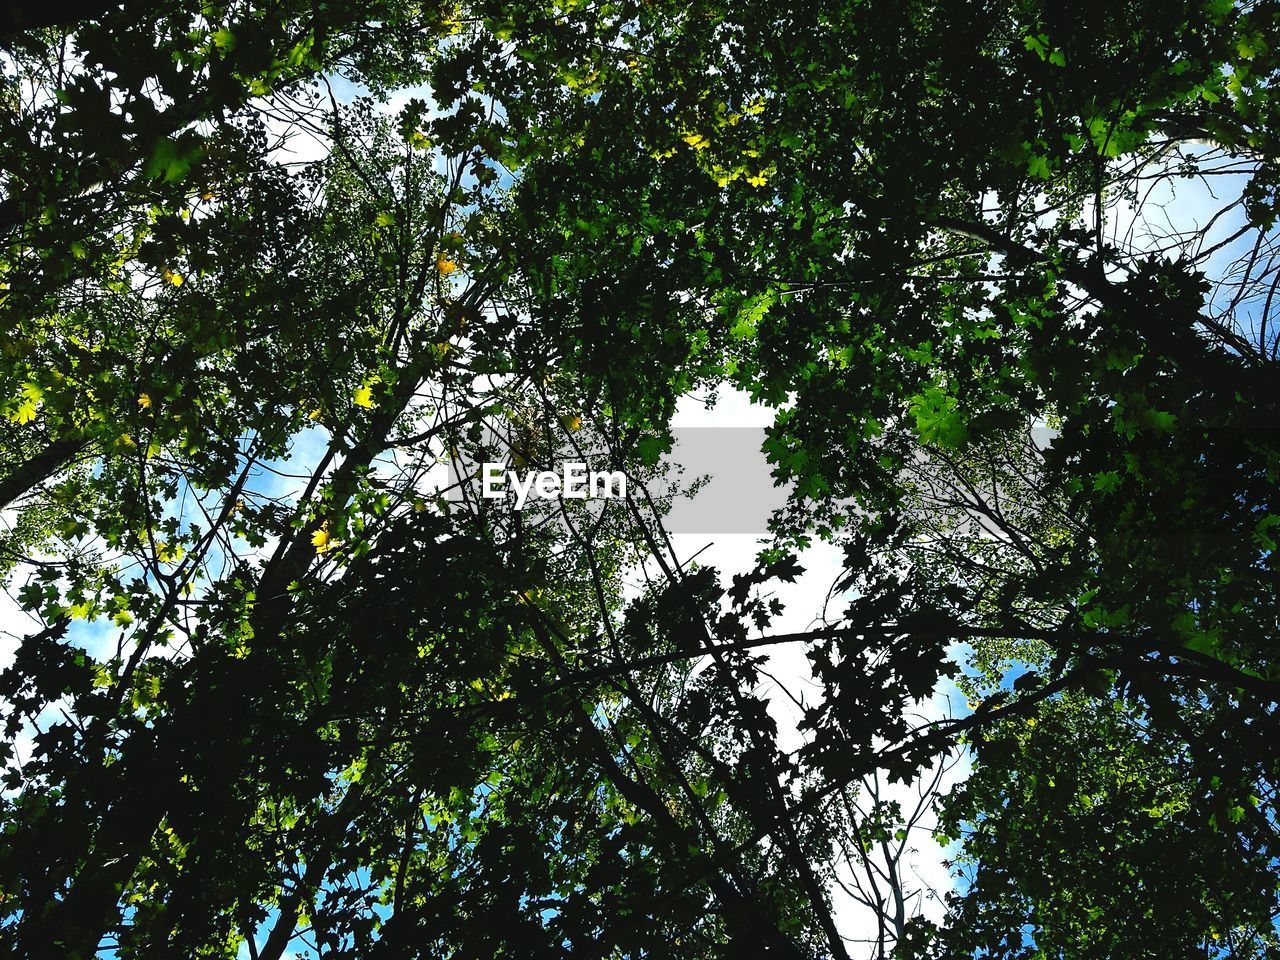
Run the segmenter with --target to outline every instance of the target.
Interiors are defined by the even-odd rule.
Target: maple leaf
[[[26,424],[36,419],[37,413],[37,408],[35,403],[28,398],[23,398],[19,403],[15,411],[9,415],[11,420],[19,424]]]

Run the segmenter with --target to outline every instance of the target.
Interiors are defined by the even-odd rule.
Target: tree
[[[623,4],[218,8],[191,14],[132,6],[6,40],[4,407],[2,501],[22,508],[3,548],[10,588],[37,623],[1,677],[9,743],[0,932],[31,956],[328,955],[851,956],[836,904],[842,857],[892,890],[866,895],[881,921],[877,956],[1271,955],[1275,949],[1275,577],[1274,303],[1274,5],[762,4]],[[727,383],[778,409],[767,451],[797,493],[754,569],[728,583],[671,555],[649,487],[678,397]],[[623,504],[525,510],[439,498],[425,476],[442,459],[552,461],[566,447],[628,473],[638,492]],[[939,807],[967,875],[939,926],[908,917],[898,847],[926,817],[877,802],[881,782],[914,780],[963,747],[975,770]],[[800,575],[799,549],[818,536],[845,550],[839,616],[803,633],[774,635],[774,587]],[[766,648],[800,645],[812,667],[798,751],[783,747],[762,686]],[[1153,192],[1195,177],[1238,183],[1207,221],[1154,234]],[[957,675],[973,706],[960,716],[919,716],[939,682]],[[622,572],[643,556],[658,574],[630,596]],[[286,150],[306,136],[319,157],[291,163]],[[340,103],[337,74],[370,92]]]

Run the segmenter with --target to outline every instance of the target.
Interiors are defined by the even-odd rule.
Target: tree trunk
[[[0,509],[8,506],[21,496],[52,476],[68,463],[74,455],[82,450],[88,443],[84,438],[74,436],[54,440],[43,450],[19,465],[0,480]]]

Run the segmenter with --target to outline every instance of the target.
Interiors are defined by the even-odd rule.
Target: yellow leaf
[[[432,350],[437,359],[444,359],[444,358],[450,349],[450,344],[441,342],[433,345]]]
[[[767,177],[763,171],[752,176],[747,177],[747,183],[754,187],[761,187],[766,183]]]
[[[353,398],[356,405],[367,408],[371,408],[375,405],[372,399],[372,390],[370,386],[361,386],[354,391]]]
[[[691,132],[683,135],[684,141],[695,150],[700,151],[705,149],[709,146],[710,142],[708,138],[701,134]]]
[[[184,277],[179,273],[168,268],[165,268],[162,273],[162,278],[175,287],[180,287],[184,282]]]
[[[331,538],[328,529],[328,523],[324,524],[312,534],[311,542],[316,549],[316,553],[323,553],[332,548]]]
[[[137,401],[139,406],[143,409],[150,409],[152,406],[152,401],[150,397],[147,393],[141,393],[138,397]]]
[[[15,411],[9,414],[9,419],[19,424],[25,424],[35,420],[38,412],[36,405],[31,399],[27,398],[20,401]]]
[[[566,418],[565,425],[570,432],[576,432],[582,427],[582,421],[580,417],[576,415],[573,415]]]
[[[436,269],[439,275],[446,276],[455,271],[458,267],[457,263],[447,257],[442,255],[436,260]]]

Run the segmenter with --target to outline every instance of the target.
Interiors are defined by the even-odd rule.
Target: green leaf
[[[909,412],[914,416],[916,433],[923,442],[945,448],[959,448],[968,441],[968,426],[956,400],[934,385],[910,400]]]

